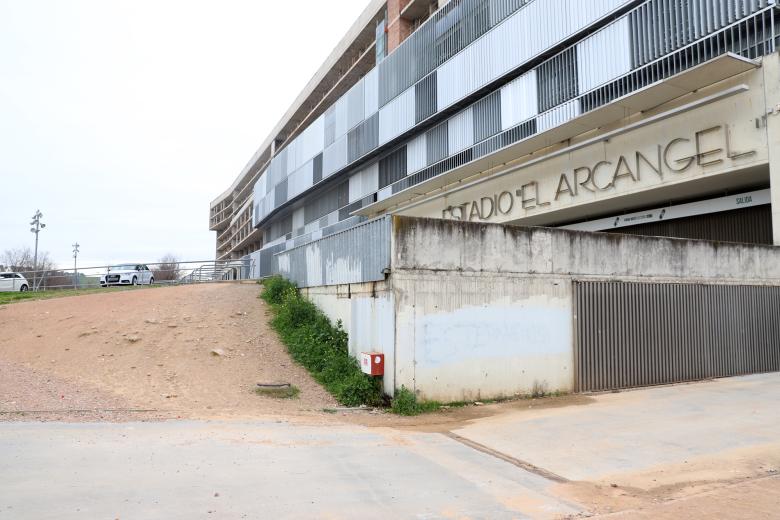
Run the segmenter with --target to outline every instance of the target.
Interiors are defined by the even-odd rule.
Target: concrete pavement
[[[594,402],[585,406],[528,410],[504,414],[484,419],[454,431],[457,435],[545,469],[570,480],[599,480],[652,471],[656,468],[692,463],[700,460],[723,457],[761,447],[780,456],[780,372],[596,395]]]
[[[68,519],[411,518],[559,518],[586,512],[609,513],[628,510],[619,518],[686,518],[706,509],[724,518],[772,518],[780,502],[780,374],[767,374],[593,396],[589,405],[526,409],[523,401],[508,404],[499,415],[473,421],[450,432],[430,433],[329,422],[240,421],[180,421],[133,423],[0,423],[0,519]]]
[[[343,425],[312,426],[279,422],[169,422],[120,424],[0,423],[0,519],[96,519],[383,518],[550,518],[580,511],[576,506],[548,493],[554,483],[438,434],[408,432]]]

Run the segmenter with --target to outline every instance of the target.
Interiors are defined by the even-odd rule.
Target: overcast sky
[[[215,233],[208,231],[208,203],[226,189],[365,6],[368,0],[269,2],[262,0],[136,0],[132,1],[78,0],[0,0],[0,250],[34,245],[28,224],[36,209],[41,209],[47,228],[40,233],[41,250],[50,252],[57,264],[71,266],[71,243],[81,243],[81,266],[132,261],[152,262],[167,253],[194,260],[214,258]]]

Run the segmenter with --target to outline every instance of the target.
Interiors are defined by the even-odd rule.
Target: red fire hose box
[[[384,354],[375,352],[363,352],[361,355],[360,365],[363,373],[373,376],[382,376],[384,373]]]

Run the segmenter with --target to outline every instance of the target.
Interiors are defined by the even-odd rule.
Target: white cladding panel
[[[347,128],[351,129],[358,124],[363,121],[365,113],[364,86],[364,82],[361,78],[346,94],[347,102]]]
[[[298,136],[289,146],[290,150],[288,153],[288,171],[292,171],[300,167],[315,156],[323,151],[324,147],[324,115],[321,115]]]
[[[628,17],[624,17],[584,40],[577,45],[578,74],[579,88],[580,93],[586,92],[631,71],[631,49],[629,21]]]
[[[406,147],[407,153],[407,173],[413,173],[423,168],[427,165],[426,148],[426,133],[421,133],[407,143]]]
[[[448,120],[448,149],[449,155],[453,155],[458,152],[474,144],[474,138],[473,115],[472,107],[468,107]]]
[[[510,128],[529,119],[538,113],[537,83],[536,70],[534,69],[503,86],[501,90],[501,111],[502,131]]]
[[[343,95],[335,104],[334,118],[335,124],[335,136],[336,140],[347,133],[348,129],[348,119],[347,108],[348,110],[346,95]]]
[[[349,201],[350,203],[363,198],[368,195],[378,190],[378,163],[375,163],[361,170],[349,178]]]
[[[293,212],[292,224],[293,230],[294,235],[296,230],[297,230],[305,225],[304,220],[304,207],[300,207]]]
[[[290,175],[288,179],[288,192],[287,199],[289,200],[301,193],[313,185],[313,162],[309,161]]]
[[[558,106],[546,112],[538,117],[537,123],[538,133],[562,124],[580,115],[580,102],[576,99]]]
[[[585,2],[578,0],[536,0],[521,9],[481,37],[461,52],[439,67],[437,86],[437,109],[442,110],[505,73],[513,69],[627,2],[627,0],[592,0]]]
[[[363,80],[364,82],[364,112],[366,119],[374,113],[378,111],[378,73],[376,67],[366,74]]]
[[[347,136],[340,136],[332,145],[325,149],[323,156],[323,178],[328,176],[346,166],[347,162]]]
[[[415,123],[415,88],[412,86],[380,109],[379,116],[379,140],[380,144],[385,143],[396,137],[405,131],[413,127]]]

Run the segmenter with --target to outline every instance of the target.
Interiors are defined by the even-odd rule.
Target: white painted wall
[[[395,299],[393,293],[388,290],[384,283],[362,284],[317,287],[302,289],[302,293],[316,304],[318,308],[328,316],[334,324],[340,320],[344,329],[349,335],[349,353],[358,359],[361,352],[379,352],[385,354],[385,365],[384,390],[389,396],[394,394],[395,367],[394,358],[395,334]]]
[[[414,389],[422,398],[449,401],[474,400],[531,393],[535,388],[568,392],[573,389],[573,353],[571,284],[566,280],[486,274],[404,272],[393,276],[392,284],[398,298],[396,361],[396,385]]]

